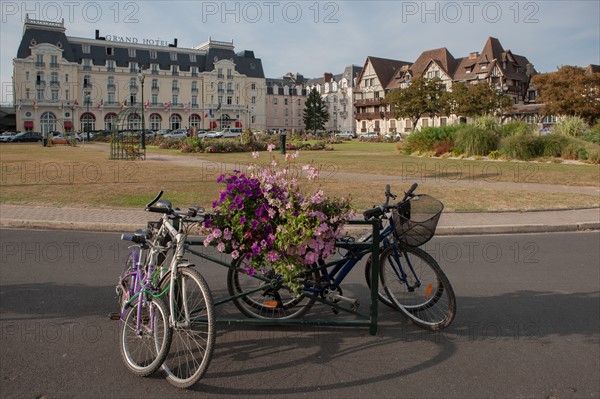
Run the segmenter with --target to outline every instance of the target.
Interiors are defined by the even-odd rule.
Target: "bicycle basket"
[[[394,236],[401,242],[413,247],[417,247],[423,245],[433,237],[443,208],[443,204],[433,197],[426,195],[417,195],[397,208],[392,210],[392,218],[394,225]]]

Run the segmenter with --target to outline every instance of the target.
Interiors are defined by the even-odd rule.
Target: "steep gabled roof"
[[[398,69],[405,65],[410,65],[410,63],[403,61],[380,58],[371,56],[368,56],[366,60],[363,68],[359,77],[358,81],[361,81],[364,73],[368,64],[371,63],[374,70],[382,87],[386,88],[388,84]]]
[[[457,64],[455,59],[449,51],[445,47],[443,48],[428,50],[421,53],[410,69],[413,77],[419,77],[429,65],[433,59],[449,76],[453,76]]]

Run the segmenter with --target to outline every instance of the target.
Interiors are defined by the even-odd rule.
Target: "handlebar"
[[[164,190],[161,190],[151,202],[146,205],[145,210],[149,212],[168,214],[169,215],[184,218],[194,218],[200,214],[204,214],[204,208],[196,206],[190,206],[187,211],[182,211],[177,208],[173,209],[169,201],[164,201],[166,206],[152,206],[157,203],[162,196]]]
[[[404,197],[401,201],[396,203],[390,204],[390,199],[394,200],[398,197],[391,193],[391,189],[389,183],[385,189],[386,200],[384,204],[374,206],[372,209],[367,210],[363,212],[363,216],[365,220],[382,217],[387,212],[392,209],[397,207],[406,201],[410,198],[414,196],[414,192],[418,186],[418,183],[413,183],[409,189],[404,193]]]

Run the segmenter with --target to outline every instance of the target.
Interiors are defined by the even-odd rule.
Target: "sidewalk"
[[[586,209],[546,211],[479,213],[443,213],[436,232],[437,235],[498,234],[548,232],[592,230],[600,230],[600,208]],[[126,232],[145,227],[148,220],[158,220],[159,215],[148,213],[142,210],[133,209],[56,207],[13,205],[0,204],[0,228],[11,228],[59,229],[70,230]]]

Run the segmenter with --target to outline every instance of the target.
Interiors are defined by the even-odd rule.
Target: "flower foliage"
[[[303,179],[314,181],[318,179],[318,169],[310,164],[295,169],[294,160],[299,154],[287,154],[285,164],[281,167],[275,159],[268,165],[251,164],[247,173],[236,171],[227,177],[222,175],[218,180],[226,185],[212,205],[213,214],[203,222],[207,235],[204,242],[206,246],[215,245],[218,251],[228,253],[235,259],[242,258],[242,266],[247,274],[264,273],[272,267],[295,291],[300,287],[295,279],[320,259],[324,259],[334,252],[335,240],[341,236],[344,225],[351,216],[350,199],[327,198],[320,188],[309,192],[302,192],[299,182]],[[258,157],[258,153],[253,153],[253,157]]]

